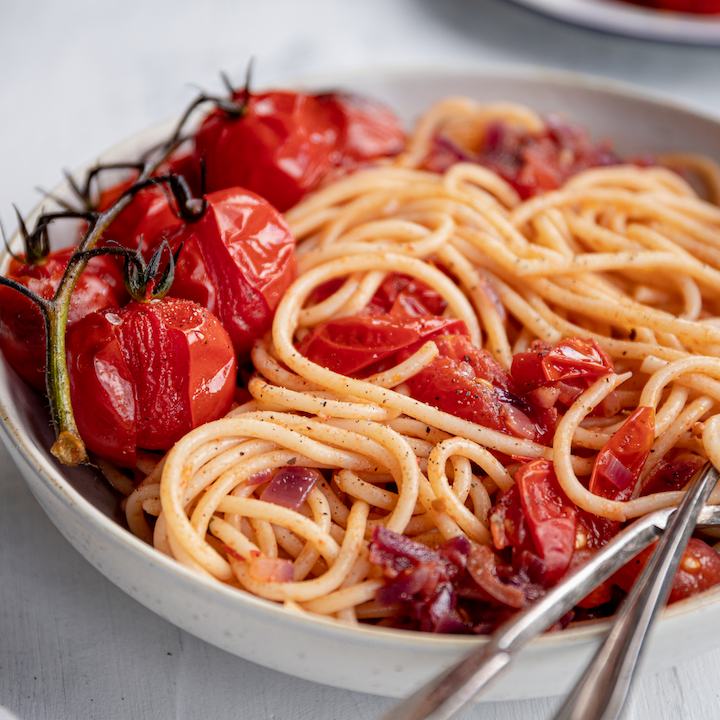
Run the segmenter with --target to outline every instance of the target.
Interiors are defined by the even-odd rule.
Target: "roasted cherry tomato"
[[[534,440],[545,438],[554,428],[556,414],[554,410],[550,413],[541,412],[517,394],[512,378],[487,351],[475,348],[465,335],[445,335],[433,339],[441,353],[432,363],[407,381],[412,397],[453,415],[502,432]]]
[[[141,251],[146,254],[161,241],[163,236],[169,235],[184,226],[184,222],[172,206],[165,193],[158,187],[152,186],[141,190],[134,195],[127,207],[122,210],[103,235],[102,244],[106,245],[111,240],[131,249],[137,249],[140,238],[142,237]],[[108,209],[102,204],[108,202],[107,208],[118,197],[101,198],[100,210]],[[111,188],[108,192],[114,194],[115,189]]]
[[[706,462],[704,458],[691,452],[677,451],[672,451],[669,455],[659,461],[649,474],[640,494],[644,496],[660,492],[682,490]]]
[[[404,136],[398,120],[390,110],[376,101],[350,95],[332,93],[318,96],[278,91],[246,96],[244,90],[234,93],[233,100],[241,106],[247,100],[244,112],[233,114],[218,108],[208,116],[196,134],[196,165],[203,158],[206,166],[206,187],[209,192],[240,185],[264,197],[282,212],[298,202],[323,179],[329,171],[349,171],[380,157],[397,154],[404,147]]]
[[[264,199],[248,191],[232,188],[205,195],[206,209],[200,220],[184,226],[168,237],[173,254],[182,246],[170,295],[196,302],[216,315],[231,337],[239,360],[244,360],[248,355],[254,341],[271,327],[274,312],[284,292],[295,278],[296,268],[294,237],[282,216]],[[158,240],[167,234],[159,233]]]
[[[570,406],[580,394],[599,378],[614,371],[613,363],[607,354],[595,341],[582,338],[567,338],[554,346],[544,341],[535,341],[528,352],[516,354],[513,359],[511,371],[514,380],[521,391],[528,394],[534,403],[545,408],[551,408],[558,402],[566,406]],[[620,409],[616,393],[612,392],[594,409],[593,414],[610,417],[614,416]]]
[[[512,375],[519,388],[526,392],[541,386],[549,385],[555,382],[581,378],[587,387],[599,378],[614,371],[613,363],[607,354],[595,341],[577,337],[564,339],[554,346],[542,341],[536,341],[529,352],[516,354],[513,359],[512,368]]]
[[[668,602],[672,603],[697,594],[705,590],[720,584],[720,556],[718,552],[701,540],[696,538],[691,538],[685,551],[675,578]],[[654,543],[628,563],[612,577],[612,581],[624,590],[629,591],[640,573],[645,566],[658,543]]]
[[[11,366],[24,380],[41,391],[45,391],[46,343],[44,322],[41,313],[35,304],[19,292],[5,286],[0,286],[0,348]],[[127,300],[122,274],[115,260],[108,256],[92,258],[80,276],[72,296],[68,317],[68,328],[89,313],[105,308],[116,308]],[[53,297],[73,250],[69,248],[50,253],[42,262],[35,265],[25,264],[12,259],[7,275],[44,298],[49,299]]]
[[[595,460],[589,487],[591,492],[602,497],[618,501],[629,500],[652,448],[655,437],[655,413],[653,407],[640,407],[629,417],[600,451]]]
[[[387,366],[398,364],[397,353],[409,347],[418,350],[419,344],[441,333],[466,331],[464,323],[460,320],[430,316],[404,316],[388,314],[384,315],[363,315],[330,320],[315,327],[304,340],[299,351],[314,362],[336,372],[346,375],[355,375],[383,360],[393,359]]]
[[[568,570],[575,549],[577,517],[577,508],[567,497],[558,482],[551,463],[541,458],[521,466],[515,473],[515,485],[505,492],[489,513],[490,527],[494,545],[499,549],[512,548],[514,560],[524,552],[531,552],[543,561],[542,582],[547,586],[555,584]]]
[[[538,555],[546,564],[546,582],[553,585],[567,572],[575,547],[577,518],[574,504],[569,500],[560,486],[551,463],[543,459],[538,459],[523,466],[516,471],[515,479],[524,513]]]
[[[269,92],[249,96],[245,112],[236,116],[218,108],[212,112],[201,125],[195,137],[197,158],[204,159],[206,170],[206,187],[209,192],[240,186],[258,193],[281,211],[289,209],[317,184],[331,166],[331,157],[339,138],[339,132],[330,110],[312,96],[300,93],[282,92]],[[243,103],[245,92],[236,92],[233,99],[239,103]]]
[[[67,357],[72,402],[78,429],[89,450],[123,467],[135,465],[137,448],[166,450],[193,428],[223,416],[229,409],[232,402],[236,378],[236,361],[230,338],[217,319],[204,308],[186,300],[167,299],[141,303],[134,301],[119,309],[106,309],[88,315],[73,325],[67,336]]]
[[[442,315],[447,305],[442,296],[429,286],[414,278],[396,273],[391,273],[385,279],[375,294],[369,306],[369,314],[386,314],[415,316],[428,315]]]
[[[397,155],[403,150],[405,143],[405,135],[399,120],[391,109],[377,100],[363,96],[340,93],[330,93],[316,97],[320,103],[332,111],[339,134],[335,151],[331,157],[332,164],[345,171],[351,171],[378,158]]]

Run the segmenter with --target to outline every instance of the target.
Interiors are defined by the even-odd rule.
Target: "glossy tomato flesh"
[[[404,134],[398,119],[390,109],[377,101],[354,95],[331,93],[320,95],[274,91],[250,96],[244,114],[235,116],[218,108],[207,117],[196,134],[195,165],[204,159],[206,170],[206,187],[209,192],[237,186],[244,187],[264,197],[280,211],[285,211],[296,204],[326,176],[351,171],[378,158],[395,155],[404,148]],[[245,100],[244,90],[235,94],[233,99],[240,104]]]
[[[185,300],[167,299],[145,303],[131,302],[122,308],[105,310],[88,315],[73,326],[67,335],[67,355],[72,403],[79,431],[89,450],[123,467],[135,465],[137,448],[166,450],[193,428],[225,415],[232,403],[236,377],[236,361],[230,338],[217,319],[207,310]]]
[[[308,334],[299,348],[301,353],[317,364],[344,375],[356,375],[382,361],[389,359],[388,366],[396,365],[399,361],[398,352],[403,351],[409,356],[424,342],[444,332],[465,332],[465,324],[460,320],[431,316],[386,315],[365,315],[341,318],[324,322],[316,327]]]
[[[618,501],[626,501],[631,497],[646,461],[650,453],[655,437],[655,413],[653,407],[640,407],[629,417],[600,451],[595,460],[589,486],[591,492],[602,497]]]
[[[694,595],[720,584],[720,556],[717,551],[698,538],[691,538],[685,551],[673,583],[669,603],[675,602]],[[642,570],[649,560],[657,544],[654,543],[628,563],[612,577],[612,581],[624,590],[629,591]]]
[[[239,360],[246,359],[254,341],[270,329],[275,309],[296,275],[295,240],[285,220],[267,201],[253,193],[236,187],[206,194],[206,211],[200,220],[182,227],[168,238],[173,254],[182,245],[169,295],[197,302],[217,316],[231,337]]]
[[[554,428],[556,412],[547,413],[533,406],[517,394],[513,379],[486,350],[475,348],[466,336],[454,334],[434,338],[440,354],[432,363],[407,381],[412,397],[453,415],[498,431],[534,440],[545,438]]]
[[[211,192],[239,186],[259,194],[281,211],[289,209],[320,181],[331,165],[331,156],[338,141],[339,133],[330,110],[311,95],[278,91],[249,96],[246,114],[236,117],[218,108],[207,117],[195,136],[197,159],[203,158],[206,166],[206,189]],[[242,103],[244,93],[237,93],[233,99]]]
[[[335,149],[331,157],[332,164],[347,171],[371,162],[377,158],[395,156],[403,150],[405,145],[405,134],[398,118],[390,108],[377,100],[363,96],[343,93],[330,93],[317,96],[319,103],[329,109],[339,130],[339,134]]]

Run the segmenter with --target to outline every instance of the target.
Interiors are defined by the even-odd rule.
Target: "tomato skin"
[[[334,114],[339,133],[336,149],[331,158],[334,165],[346,171],[351,171],[378,158],[394,156],[400,153],[405,145],[405,134],[398,118],[389,107],[375,99],[353,94],[339,93],[330,93],[317,96],[317,100]]]
[[[175,277],[169,295],[197,302],[217,316],[231,337],[239,360],[247,357],[254,341],[270,329],[274,312],[282,296],[296,276],[295,240],[285,220],[267,201],[251,192],[236,187],[206,194],[206,211],[200,220],[182,227],[168,238],[173,254],[183,245],[175,270]]]
[[[101,244],[106,246],[110,240],[135,251],[142,235],[141,251],[147,257],[151,249],[161,241],[163,236],[168,236],[184,226],[184,222],[174,210],[164,192],[158,187],[152,186],[139,191],[133,197],[127,207],[122,210],[103,235]],[[101,196],[101,205],[99,209],[103,210],[102,204],[107,201],[109,206],[115,198]],[[111,188],[108,192],[114,194],[115,189]]]
[[[672,603],[700,593],[710,588],[720,584],[720,556],[717,551],[698,538],[691,538],[681,560],[680,566],[674,580],[668,603]],[[629,591],[637,578],[649,560],[657,545],[657,541],[643,551],[612,576],[612,581],[624,590]]]
[[[206,187],[208,192],[239,186],[251,190],[265,198],[280,211],[285,211],[294,205],[317,184],[332,164],[331,155],[335,149],[339,135],[330,110],[312,96],[300,93],[282,92],[270,92],[249,96],[247,110],[243,116],[235,117],[220,109],[211,113],[202,124],[195,137],[197,161],[204,157],[206,168]],[[239,103],[244,101],[244,92],[237,92],[232,99]]]
[[[67,357],[72,404],[80,434],[89,450],[123,467],[135,465],[137,447],[166,450],[193,428],[222,416],[229,410],[235,389],[236,369],[235,356],[229,336],[212,313],[186,300],[167,299],[142,303],[133,301],[120,309],[107,309],[92,313],[73,325],[67,336]]]
[[[0,348],[11,366],[25,381],[38,390],[45,392],[45,375],[46,353],[45,327],[41,313],[33,302],[9,287],[0,286]],[[113,258],[101,256],[91,259],[78,281],[71,298],[68,317],[68,328],[89,313],[108,307],[116,308],[128,300],[121,271]],[[42,264],[31,265],[12,260],[7,275],[45,299],[51,299],[56,291],[73,250],[68,248],[51,253]]]
[[[203,157],[206,167],[206,189],[210,192],[230,187],[240,186],[257,193],[283,212],[295,205],[327,175],[350,172],[379,158],[398,154],[404,147],[405,137],[399,120],[390,109],[378,101],[360,96],[341,93],[331,93],[319,95],[275,91],[249,96],[245,114],[237,117],[217,108],[205,119],[195,137],[194,163],[196,168]],[[245,102],[245,91],[234,93],[233,100],[239,104]]]
[[[569,500],[560,486],[551,463],[543,459],[539,459],[522,466],[515,472],[515,480],[526,519],[538,555],[546,564],[546,582],[551,585],[558,581],[568,570],[575,546],[577,517],[574,504]]]
[[[406,316],[390,315],[363,315],[330,320],[315,327],[304,340],[299,349],[308,359],[329,369],[344,375],[355,375],[381,361],[395,358],[393,365],[400,361],[399,351],[408,356],[418,349],[420,344],[442,333],[451,332],[467,332],[464,323],[458,320],[431,316]]]
[[[511,369],[512,377],[521,391],[529,394],[530,399],[541,407],[550,409],[557,402],[569,407],[580,394],[599,378],[615,371],[610,356],[593,340],[575,337],[564,339],[554,346],[544,341],[535,341],[528,352],[519,353],[514,356]],[[591,412],[595,415],[612,417],[621,409],[614,390]]]
[[[692,478],[698,472],[705,462],[703,458],[693,453],[679,451],[662,459],[650,473],[639,496],[644,496],[660,492],[682,490]]]
[[[466,336],[447,334],[434,338],[440,354],[432,363],[407,381],[412,397],[455,416],[501,432],[535,440],[545,437],[554,427],[556,412],[539,414],[534,407],[516,394],[515,386],[511,377],[486,350],[475,348]],[[407,356],[415,347],[402,352],[399,359]]]
[[[521,554],[529,552],[541,559],[544,565],[543,582],[545,586],[553,585],[564,576],[570,565],[575,549],[577,514],[576,506],[569,500],[560,486],[551,463],[542,458],[521,466],[515,473],[515,485],[505,492],[489,513],[490,527],[494,545],[499,549],[512,548],[514,562]]]
[[[629,417],[600,451],[595,460],[589,486],[590,492],[605,498],[617,501],[629,500],[652,448],[655,437],[655,413],[653,407],[640,407]]]
[[[587,387],[600,377],[614,372],[614,366],[609,356],[594,340],[576,337],[565,339],[553,346],[543,341],[535,341],[529,352],[516,354],[513,359],[511,373],[518,386],[526,393],[539,387],[562,381],[582,379]]]

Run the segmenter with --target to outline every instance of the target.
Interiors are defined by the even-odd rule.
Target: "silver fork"
[[[626,697],[643,640],[651,622],[668,597],[674,575],[684,550],[696,525],[720,525],[720,507],[704,507],[718,479],[718,472],[709,462],[694,478],[680,506],[657,511],[639,519],[619,534],[588,562],[532,606],[498,629],[486,644],[475,650],[458,663],[429,682],[379,720],[447,720],[467,705],[501,673],[524,646],[563,616],[591,591],[662,535],[662,540],[616,617],[613,627],[585,673],[565,702],[555,720],[611,720],[619,715]]]

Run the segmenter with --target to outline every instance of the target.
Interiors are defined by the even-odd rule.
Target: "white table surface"
[[[61,168],[73,167],[149,125],[177,112],[194,95],[188,84],[217,90],[220,68],[240,84],[248,58],[255,56],[259,86],[304,73],[375,66],[432,66],[507,61],[578,70],[627,81],[672,95],[720,117],[720,48],[665,44],[619,37],[567,25],[500,0],[330,0],[180,1],[0,0],[0,216],[9,230],[14,228],[12,202],[26,212],[39,200],[35,187],[53,187],[61,178]],[[392,700],[338,690],[291,678],[229,655],[175,628],[132,600],[99,574],[63,539],[34,500],[4,449],[0,449],[0,704],[23,720],[74,720],[78,718],[169,720],[244,718],[302,719],[373,718],[387,710]],[[639,681],[623,717],[635,720],[690,720],[720,717],[720,650]],[[550,717],[559,699],[479,704],[468,717],[513,720]]]

